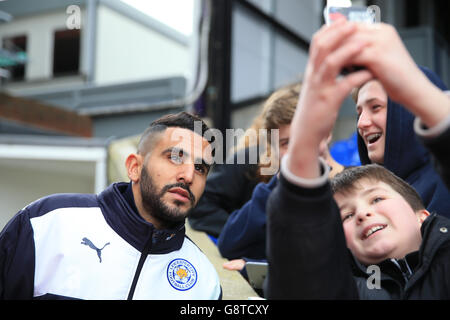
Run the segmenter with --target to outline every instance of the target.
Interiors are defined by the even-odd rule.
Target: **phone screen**
[[[343,17],[350,21],[367,23],[370,24],[380,22],[380,9],[378,6],[360,7],[347,7],[327,6],[324,10],[324,16],[326,24],[329,25],[338,19]]]

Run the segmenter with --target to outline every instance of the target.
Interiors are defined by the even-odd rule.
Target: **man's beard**
[[[190,190],[188,185],[181,183],[172,184],[164,186],[159,193],[155,184],[148,172],[146,166],[143,166],[141,173],[140,184],[140,188],[143,207],[151,216],[155,218],[165,227],[169,228],[181,222],[183,222],[195,205],[195,197]],[[163,202],[162,198],[168,190],[177,187],[182,188],[188,192],[191,206],[192,207],[184,212],[178,207],[186,203],[176,200],[173,201],[175,207],[169,207]]]

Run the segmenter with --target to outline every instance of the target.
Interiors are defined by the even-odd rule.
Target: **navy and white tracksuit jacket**
[[[213,266],[207,258],[191,240],[185,236],[184,222],[173,230],[157,230],[134,210],[134,200],[127,202],[127,194],[132,194],[128,183],[117,183],[110,186],[98,195],[86,194],[64,194],[54,195],[37,200],[23,209],[9,222],[0,235],[0,299],[31,299],[35,298],[66,299],[217,299],[221,298],[221,288],[218,276]]]

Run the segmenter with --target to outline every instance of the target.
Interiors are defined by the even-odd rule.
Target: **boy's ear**
[[[136,182],[138,182],[140,177],[142,165],[143,160],[141,155],[135,154],[133,153],[128,156],[125,162],[125,165],[127,169],[127,174],[131,181]]]
[[[430,213],[427,210],[423,209],[418,211],[417,210],[416,215],[418,220],[421,225],[429,215],[430,217]]]

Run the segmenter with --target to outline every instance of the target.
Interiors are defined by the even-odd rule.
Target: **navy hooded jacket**
[[[276,176],[273,176],[269,183],[259,183],[254,190],[251,199],[240,209],[235,211],[231,214],[220,235],[217,245],[222,256],[231,259],[245,258],[245,260],[266,260],[266,205],[269,195],[276,186],[278,180]]]
[[[401,105],[389,99],[388,101],[384,161],[384,167],[412,185],[421,197],[428,211],[450,217],[450,193],[440,177],[434,169],[432,158],[429,152],[418,139],[415,134],[413,127],[415,116]],[[368,151],[362,138],[358,133],[358,149],[362,165],[372,163],[368,157]],[[439,77],[427,68],[421,67],[422,70],[430,80],[443,91],[448,90],[445,85]]]

